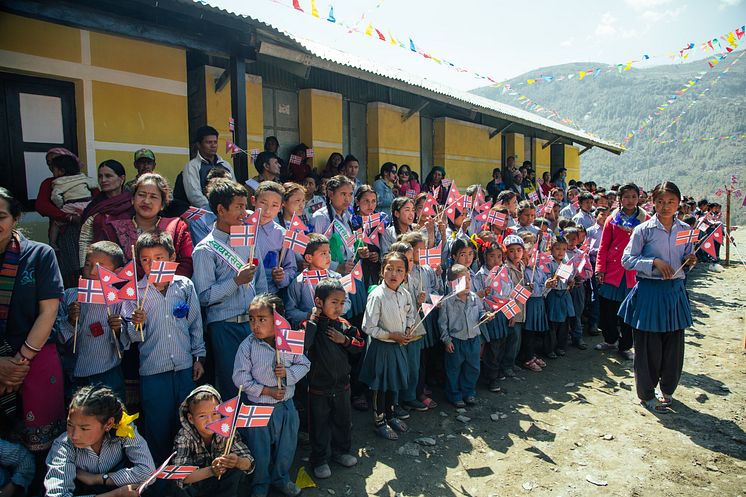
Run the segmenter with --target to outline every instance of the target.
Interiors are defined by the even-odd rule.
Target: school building
[[[371,182],[384,161],[409,164],[423,179],[433,165],[442,165],[459,185],[488,182],[493,168],[503,165],[507,155],[534,162],[538,174],[566,167],[569,179],[580,178],[580,154],[595,146],[619,155],[621,147],[515,107],[420,80],[397,69],[382,69],[380,65],[284,33],[261,21],[188,0],[115,0],[83,1],[4,0],[0,7],[0,105],[5,117],[0,120],[0,182],[25,201],[30,212],[41,181],[50,175],[43,156],[50,147],[63,146],[78,154],[95,177],[95,165],[106,159],[117,159],[127,167],[128,179],[133,178],[132,153],[143,146],[156,152],[158,171],[173,181],[190,157],[189,138],[196,128],[207,123],[221,132],[220,155],[228,138],[245,150],[262,149],[264,136],[277,135],[284,156],[301,141],[315,150],[314,164],[322,169],[331,151],[355,154],[361,161],[360,178]],[[245,153],[232,158],[239,181],[256,174]],[[233,134],[228,128],[231,117],[236,122]]]

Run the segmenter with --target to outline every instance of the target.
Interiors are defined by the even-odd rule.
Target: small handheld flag
[[[562,263],[558,268],[555,274],[560,280],[566,283],[572,276],[574,271],[572,264],[566,263]]]
[[[237,407],[238,409],[239,397],[237,396],[225,402],[224,402],[216,407],[215,410],[223,416],[234,417]]]
[[[154,261],[151,267],[151,270],[148,276],[148,282],[156,284],[173,282],[179,263],[168,261]]]
[[[700,232],[696,229],[692,230],[684,230],[677,233],[676,238],[676,245],[683,245],[691,243],[695,243],[698,240]]]
[[[310,148],[306,149],[306,157],[309,158],[313,158],[314,156],[314,149]]]
[[[177,480],[181,480],[186,478],[199,468],[196,466],[166,466],[157,476],[158,479]]]
[[[489,296],[485,298],[485,301],[489,307],[496,311],[500,310],[501,308],[509,302],[509,299],[506,299],[494,296]]]
[[[77,301],[81,303],[94,304],[105,304],[104,294],[99,281],[79,278],[78,294]]]
[[[137,488],[138,495],[142,495],[146,488],[152,484],[158,476],[168,465],[171,460],[176,454],[176,452],[173,452],[146,480]]]
[[[436,268],[441,265],[442,252],[441,247],[440,246],[430,249],[423,249],[419,251],[419,264]]]
[[[294,213],[290,225],[290,229],[304,232],[309,231],[307,226],[306,226],[298,215]]]
[[[283,246],[285,248],[290,249],[302,255],[304,254],[307,246],[311,239],[300,231],[291,230],[287,230],[284,237]]]
[[[276,331],[275,338],[276,349],[284,351],[294,355],[301,355],[304,351],[304,347],[305,331],[303,330],[280,329]]]
[[[291,329],[291,325],[285,318],[275,311],[274,312],[274,324],[275,330],[287,330]]]
[[[435,198],[428,192],[421,214],[425,216],[436,216],[436,210],[437,202]]]
[[[361,261],[358,261],[351,271],[350,274],[353,279],[362,282],[363,280],[363,273],[362,268]]]
[[[303,282],[313,286],[317,285],[322,279],[328,278],[328,272],[325,270],[318,270],[312,271],[308,270],[304,270],[302,274],[303,274]]]
[[[302,157],[298,155],[291,155],[289,161],[290,165],[300,165],[302,161]]]
[[[466,278],[467,277],[463,276],[454,282],[452,282],[452,290],[454,294],[458,294],[465,290],[466,290]]]
[[[219,420],[206,425],[206,429],[207,429],[220,436],[225,438],[230,437],[232,420],[231,417],[226,417]]]
[[[518,305],[514,300],[509,300],[500,310],[505,316],[507,319],[511,319],[519,313],[520,309]]]
[[[230,246],[234,247],[241,246],[251,246],[255,244],[256,234],[256,225],[237,225],[230,227]]]
[[[181,218],[188,221],[194,221],[199,219],[205,215],[209,211],[196,207],[190,206],[185,212],[181,214]]]
[[[270,406],[262,406],[242,405],[236,419],[236,428],[244,428],[263,427],[268,425],[273,411],[274,407]]]
[[[349,275],[342,276],[339,280],[342,284],[345,291],[350,294],[356,294],[356,287],[353,279],[351,274],[347,274]]]
[[[509,296],[509,298],[514,300],[522,304],[526,304],[527,300],[531,297],[531,292],[526,288],[518,283]]]
[[[117,277],[125,281],[125,285],[120,288],[118,292],[120,300],[138,300],[137,275],[136,265],[134,260],[132,260],[117,273]]]
[[[98,268],[98,274],[106,305],[109,305],[120,302],[119,294],[119,290],[115,287],[113,285],[122,281],[115,273],[99,265]]]

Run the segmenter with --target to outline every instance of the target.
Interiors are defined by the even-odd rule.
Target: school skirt
[[[396,343],[380,341],[376,339],[371,339],[364,360],[359,376],[359,380],[368,385],[371,390],[386,391],[401,391],[407,388],[409,374],[405,348]]]
[[[508,320],[502,312],[499,312],[493,319],[480,325],[480,331],[485,341],[489,342],[501,339],[506,337],[508,333]]]
[[[546,297],[547,317],[550,322],[556,322],[560,323],[565,321],[571,317],[575,317],[573,302],[569,290],[562,290],[552,289]]]
[[[660,280],[638,278],[637,283],[631,290],[620,306],[618,314],[626,324],[637,330],[651,332],[668,332],[682,330],[692,325],[691,310],[684,279]]]
[[[548,322],[545,301],[545,298],[536,296],[538,297],[530,297],[527,302],[525,311],[526,317],[524,329],[536,332],[546,332],[548,329]]]
[[[605,299],[617,302],[622,302],[626,297],[630,290],[627,286],[626,281],[626,277],[623,276],[618,286],[614,286],[607,283],[601,285],[598,290],[598,294]]]
[[[430,312],[423,322],[423,326],[427,333],[422,337],[424,349],[431,348],[440,342],[440,337],[437,325],[437,318],[439,314],[439,309],[435,308]]]

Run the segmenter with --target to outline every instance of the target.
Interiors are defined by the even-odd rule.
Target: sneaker
[[[488,388],[490,392],[497,393],[501,392],[501,388],[497,379],[490,381],[489,386]]]
[[[610,344],[605,341],[598,344],[593,348],[596,350],[601,351],[605,351],[616,350],[617,347],[616,344]]]
[[[464,399],[464,401],[468,406],[474,405],[477,403],[477,400],[475,396],[469,396]]]
[[[347,468],[355,466],[358,462],[358,459],[354,456],[350,454],[337,454],[332,456],[332,460],[338,464],[342,466]]]
[[[405,422],[398,418],[393,418],[388,421],[388,425],[396,431],[403,433],[409,431],[409,427]]]
[[[565,356],[566,354],[566,353],[565,349],[557,349],[556,352],[557,356]]]
[[[505,373],[503,372],[499,372],[498,375],[498,380],[503,381],[504,379],[505,381],[507,377]]]
[[[326,479],[330,477],[332,473],[330,468],[328,464],[323,464],[318,466],[313,469],[313,473],[316,478],[321,479]]]
[[[585,350],[589,347],[587,345],[582,338],[575,341],[574,341],[572,345],[577,348],[581,350]]]
[[[413,400],[411,401],[404,401],[404,408],[406,409],[413,410],[421,412],[427,411],[428,409],[427,405],[422,402],[418,400]]]
[[[301,488],[297,486],[294,482],[290,481],[280,487],[276,487],[279,492],[286,496],[290,497],[294,497],[300,494],[302,490]]]
[[[399,405],[395,405],[393,411],[395,418],[402,419],[406,419],[410,418],[410,415],[408,411],[403,408]]]
[[[634,360],[635,354],[630,350],[624,350],[626,351],[621,351],[619,352],[621,356],[625,359],[630,361]]]
[[[451,403],[457,408],[465,408],[466,406],[465,402],[461,400],[459,400]]]
[[[509,368],[505,370],[505,376],[506,376],[510,378],[514,378],[516,375],[513,369],[511,368]]]

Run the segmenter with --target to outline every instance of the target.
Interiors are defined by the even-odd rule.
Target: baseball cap
[[[520,236],[516,235],[509,235],[503,240],[503,244],[507,247],[511,245],[520,245],[521,247],[525,247],[525,246],[524,242]]]
[[[155,156],[153,152],[151,150],[142,148],[144,149],[142,149],[137,150],[134,154],[134,161],[136,162],[141,159],[148,159],[154,161],[155,161]]]

